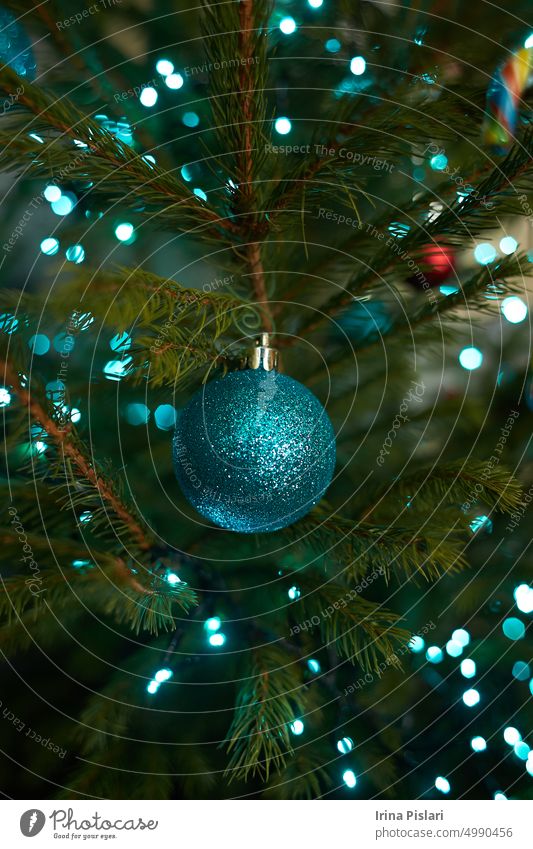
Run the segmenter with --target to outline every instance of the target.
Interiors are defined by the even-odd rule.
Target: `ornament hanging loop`
[[[270,335],[267,333],[263,333],[255,340],[255,346],[248,354],[246,361],[247,368],[254,369],[262,368],[266,371],[270,371],[277,368],[279,356],[278,351],[270,345]]]

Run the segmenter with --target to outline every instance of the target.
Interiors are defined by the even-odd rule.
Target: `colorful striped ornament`
[[[517,51],[496,73],[489,88],[487,96],[487,116],[484,127],[484,139],[485,143],[495,148],[495,152],[504,153],[512,142],[516,128],[518,116],[518,104],[522,94],[527,86],[528,80],[533,70],[533,48],[523,48]]]

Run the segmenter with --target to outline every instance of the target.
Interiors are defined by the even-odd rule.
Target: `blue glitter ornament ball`
[[[31,44],[26,32],[11,12],[0,6],[0,64],[9,66],[21,76],[25,77],[31,81],[35,78],[36,65]]]
[[[259,367],[231,373],[204,386],[194,395],[181,414],[176,427],[173,445],[173,453],[176,475],[186,497],[199,513],[221,527],[242,533],[269,532],[288,526],[306,514],[320,500],[332,480],[336,453],[334,432],[327,413],[318,400],[305,386],[288,376]]]

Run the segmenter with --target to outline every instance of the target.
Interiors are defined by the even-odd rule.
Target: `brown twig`
[[[137,592],[142,595],[154,595],[154,591],[147,588],[132,575],[132,573],[122,558],[117,558],[115,561],[115,568],[117,573],[128,582],[131,587]]]
[[[264,330],[270,334],[273,330],[273,322],[266,289],[264,270],[261,257],[260,243],[254,242],[248,245],[246,250],[247,258],[253,280],[254,291],[256,300],[261,308]]]
[[[61,429],[57,424],[46,412],[38,401],[32,397],[31,393],[20,385],[17,375],[6,361],[0,361],[0,368],[2,368],[7,382],[12,385],[23,403],[28,409],[33,419],[38,422],[61,450],[64,457],[73,462],[83,476],[97,489],[102,500],[108,503],[114,512],[124,523],[129,529],[141,550],[146,551],[151,548],[151,544],[139,522],[132,515],[108,482],[104,480],[87,458],[83,455],[77,446],[72,442],[70,429]]]
[[[245,60],[253,59],[253,43],[254,23],[253,0],[241,0],[239,8],[239,22],[240,26],[239,45],[242,62],[240,77],[240,86],[243,97],[242,110],[243,140],[237,160],[237,170],[242,204],[246,212],[254,207],[252,144],[253,93],[250,62]],[[264,269],[261,256],[261,242],[252,241],[246,245],[246,257],[250,270],[256,300],[261,306],[264,330],[270,333],[273,329],[273,322],[266,289]],[[256,225],[255,216],[245,216],[244,221],[249,229],[250,222],[253,229]]]

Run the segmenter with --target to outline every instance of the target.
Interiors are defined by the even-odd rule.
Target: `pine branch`
[[[267,781],[272,769],[279,770],[285,766],[288,757],[293,751],[290,738],[289,724],[304,713],[304,698],[300,666],[294,662],[288,664],[285,654],[273,646],[267,648],[251,650],[250,677],[242,686],[237,700],[234,719],[227,736],[228,745],[227,750],[231,757],[225,774],[232,780],[258,776]]]
[[[325,583],[310,572],[303,572],[300,581],[302,594],[295,606],[302,621],[314,622],[316,618],[326,647],[334,646],[339,655],[347,659],[352,663],[358,662],[364,669],[379,674],[384,660],[387,664],[397,667],[401,666],[397,650],[408,642],[410,635],[408,631],[398,627],[399,615],[384,608],[379,604],[364,599],[361,595],[345,586],[332,582]]]
[[[476,270],[462,281],[457,291],[447,295],[436,294],[430,299],[421,299],[416,303],[409,303],[389,329],[385,329],[373,339],[351,340],[349,352],[345,346],[340,346],[331,355],[328,361],[328,381],[340,379],[353,359],[353,351],[357,352],[358,356],[367,355],[371,357],[376,347],[389,346],[389,354],[392,361],[403,351],[417,345],[431,345],[435,340],[434,321],[439,321],[439,344],[453,338],[457,331],[457,322],[465,308],[476,315],[497,313],[500,308],[500,298],[515,293],[523,292],[523,276],[528,264],[527,254],[522,252],[499,258],[488,274],[486,266]],[[309,387],[324,377],[320,373],[310,376]],[[496,294],[498,298],[490,297]]]
[[[425,514],[429,509],[433,511],[444,505],[454,505],[458,507],[465,504],[471,505],[480,502],[486,505],[489,509],[504,513],[510,513],[521,505],[522,488],[511,472],[499,464],[499,452],[485,461],[467,459],[424,468],[403,476],[390,484],[379,493],[373,504],[365,510],[362,520],[366,522],[373,513],[396,512],[410,511]]]
[[[458,131],[466,137],[477,134],[477,128],[465,106],[467,98],[461,104],[455,91],[443,91],[437,102],[430,96],[414,106],[408,103],[410,83],[399,85],[393,101],[381,96],[378,104],[361,111],[360,107],[370,99],[375,100],[374,95],[361,94],[355,103],[347,96],[344,105],[335,103],[335,109],[313,135],[310,145],[311,154],[285,177],[273,195],[271,221],[276,222],[280,212],[287,210],[297,211],[304,196],[316,202],[322,197],[331,197],[333,188],[340,180],[359,190],[354,180],[368,178],[372,171],[365,174],[364,163],[372,164],[377,160],[383,160],[385,166],[391,166],[412,153],[413,145],[421,147],[426,143],[455,138]],[[322,126],[328,127],[329,136],[324,139]],[[480,97],[477,90],[474,95]]]
[[[329,741],[323,741],[299,747],[285,767],[273,778],[269,781],[264,794],[265,798],[278,799],[318,799],[326,789],[330,788],[333,782],[331,777],[326,767],[332,760]]]
[[[171,385],[175,389],[183,386],[189,377],[201,369],[225,364],[230,353],[224,336],[235,328],[241,333],[240,326],[260,325],[259,312],[253,303],[235,294],[230,287],[233,276],[208,284],[214,288],[206,291],[184,287],[174,281],[143,270],[123,268],[116,272],[94,272],[81,270],[70,282],[69,287],[58,295],[46,296],[47,315],[56,316],[64,327],[66,314],[68,333],[76,334],[80,316],[89,312],[114,330],[131,334],[133,342],[125,354],[129,357],[126,377],[137,383],[147,380],[154,386]],[[5,289],[0,296],[0,302],[5,309],[16,310],[18,317],[24,316],[26,326],[38,328],[43,308],[43,297]]]
[[[340,566],[340,574],[349,584],[358,583],[363,576],[371,574],[374,580],[381,576],[387,579],[394,575],[398,580],[406,578],[415,581],[418,576],[428,580],[435,580],[444,574],[460,571],[466,564],[463,551],[463,525],[458,521],[457,526],[425,528],[423,521],[419,521],[418,526],[386,524],[379,525],[367,522],[345,519],[337,515],[330,517],[325,511],[316,509],[309,516],[284,531],[285,536],[310,547],[323,559],[326,566],[331,562]]]
[[[71,462],[79,472],[96,490],[102,502],[107,503],[112,510],[128,529],[142,552],[150,550],[152,543],[146,531],[132,511],[116,493],[110,480],[105,479],[95,464],[86,458],[81,449],[80,445],[73,439],[73,430],[71,425],[61,428],[45,411],[38,400],[34,398],[29,390],[21,386],[18,376],[7,361],[0,361],[0,367],[8,384],[14,388],[22,404],[26,408],[33,419],[43,427],[49,438],[53,440],[57,447],[64,466]]]
[[[423,260],[425,246],[429,243],[460,245],[470,244],[477,234],[496,225],[498,214],[526,214],[529,207],[521,202],[521,193],[530,189],[533,170],[533,130],[529,129],[524,135],[522,142],[514,146],[507,156],[462,202],[458,201],[423,226],[413,227],[397,246],[394,239],[388,239],[384,247],[373,255],[371,264],[358,271],[347,282],[343,291],[321,306],[320,318],[309,318],[299,329],[299,333],[307,334],[313,332],[327,319],[351,304],[354,295],[359,296],[375,284],[376,279],[388,282],[398,275],[407,276],[407,265],[404,272],[398,259],[402,257],[420,264]],[[285,344],[293,344],[292,339],[288,339]],[[493,204],[488,208],[486,198]]]
[[[34,621],[59,610],[70,609],[78,603],[85,609],[98,610],[114,618],[118,623],[126,622],[138,635],[142,629],[154,634],[175,628],[174,604],[185,612],[197,603],[196,593],[183,582],[171,587],[160,575],[152,575],[151,586],[145,587],[119,558],[100,555],[98,559],[98,568],[82,572],[73,571],[68,576],[60,569],[41,569],[39,573],[38,588],[32,591],[32,579],[24,574],[3,578],[3,591],[0,595],[0,613],[7,618],[8,624],[18,621],[26,614],[32,616]]]
[[[64,97],[58,100],[38,86],[20,78],[7,66],[0,70],[0,87],[16,98],[17,110],[10,115],[11,129],[0,131],[0,144],[2,148],[2,167],[7,170],[14,167],[20,170],[25,161],[25,173],[64,180],[92,181],[91,192],[103,192],[108,201],[117,201],[138,207],[140,197],[146,209],[145,213],[172,228],[199,230],[207,237],[206,227],[213,227],[211,235],[218,239],[219,229],[232,226],[231,222],[226,222],[190,191],[187,185],[176,180],[171,173],[150,162],[113,136]],[[31,111],[35,117],[30,123],[21,108]],[[31,133],[46,137],[40,143]]]

